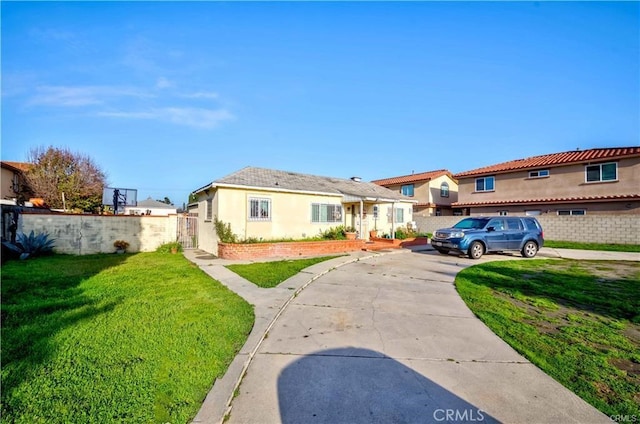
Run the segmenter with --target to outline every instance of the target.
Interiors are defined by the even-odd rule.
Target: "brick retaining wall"
[[[218,242],[218,257],[226,259],[247,259],[273,257],[285,257],[308,256],[349,252],[363,249],[365,243],[364,240],[335,240],[330,241],[290,242],[268,243],[234,244]]]

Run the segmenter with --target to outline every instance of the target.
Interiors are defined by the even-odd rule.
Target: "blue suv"
[[[485,252],[520,251],[523,257],[530,258],[534,257],[543,245],[544,241],[542,227],[534,217],[501,217],[471,217],[463,219],[451,228],[437,230],[432,239],[431,244],[437,251],[443,254],[454,252],[461,254],[466,254],[473,259],[479,259]]]

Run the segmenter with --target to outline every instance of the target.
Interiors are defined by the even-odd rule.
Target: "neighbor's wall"
[[[540,215],[535,217],[543,227],[545,240],[582,242],[591,243],[640,244],[640,215],[596,215],[574,216]],[[439,228],[450,227],[465,217],[458,216],[422,217],[414,216],[420,232],[432,233]]]
[[[54,249],[55,253],[78,254],[111,253],[115,251],[113,244],[114,240],[124,240],[130,243],[127,252],[140,252],[153,251],[162,244],[177,240],[177,215],[166,216],[92,215],[57,214],[45,214],[25,213],[20,216],[20,231],[27,234],[33,230],[35,233],[46,232],[55,240]]]

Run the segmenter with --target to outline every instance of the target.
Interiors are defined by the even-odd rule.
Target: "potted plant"
[[[130,244],[126,241],[122,240],[116,240],[113,244],[116,249],[116,253],[117,253],[121,254],[125,252],[127,248]]]
[[[351,226],[349,226],[344,228],[344,234],[347,239],[348,240],[352,240],[356,239],[357,234],[357,230],[353,227]]]

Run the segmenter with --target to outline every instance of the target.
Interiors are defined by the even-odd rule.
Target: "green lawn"
[[[310,266],[334,258],[341,256],[336,256],[330,256],[293,260],[286,260],[246,264],[238,264],[225,266],[229,269],[251,282],[263,288],[272,288]]]
[[[622,244],[613,244],[591,243],[586,243],[566,241],[561,241],[545,240],[544,247],[555,248],[565,248],[570,249],[591,250],[612,251],[629,252],[640,252],[640,245]]]
[[[252,328],[254,316],[250,305],[205,274],[181,255],[142,253],[131,255],[54,256],[6,263],[2,268],[2,359],[1,423],[103,423],[107,422],[140,423],[188,423],[194,417],[216,378],[222,376]]]
[[[456,287],[471,310],[497,334],[537,366],[607,415],[640,416],[640,263],[619,261],[530,260],[523,261],[512,260],[485,263],[468,268],[459,273],[456,279]]]

